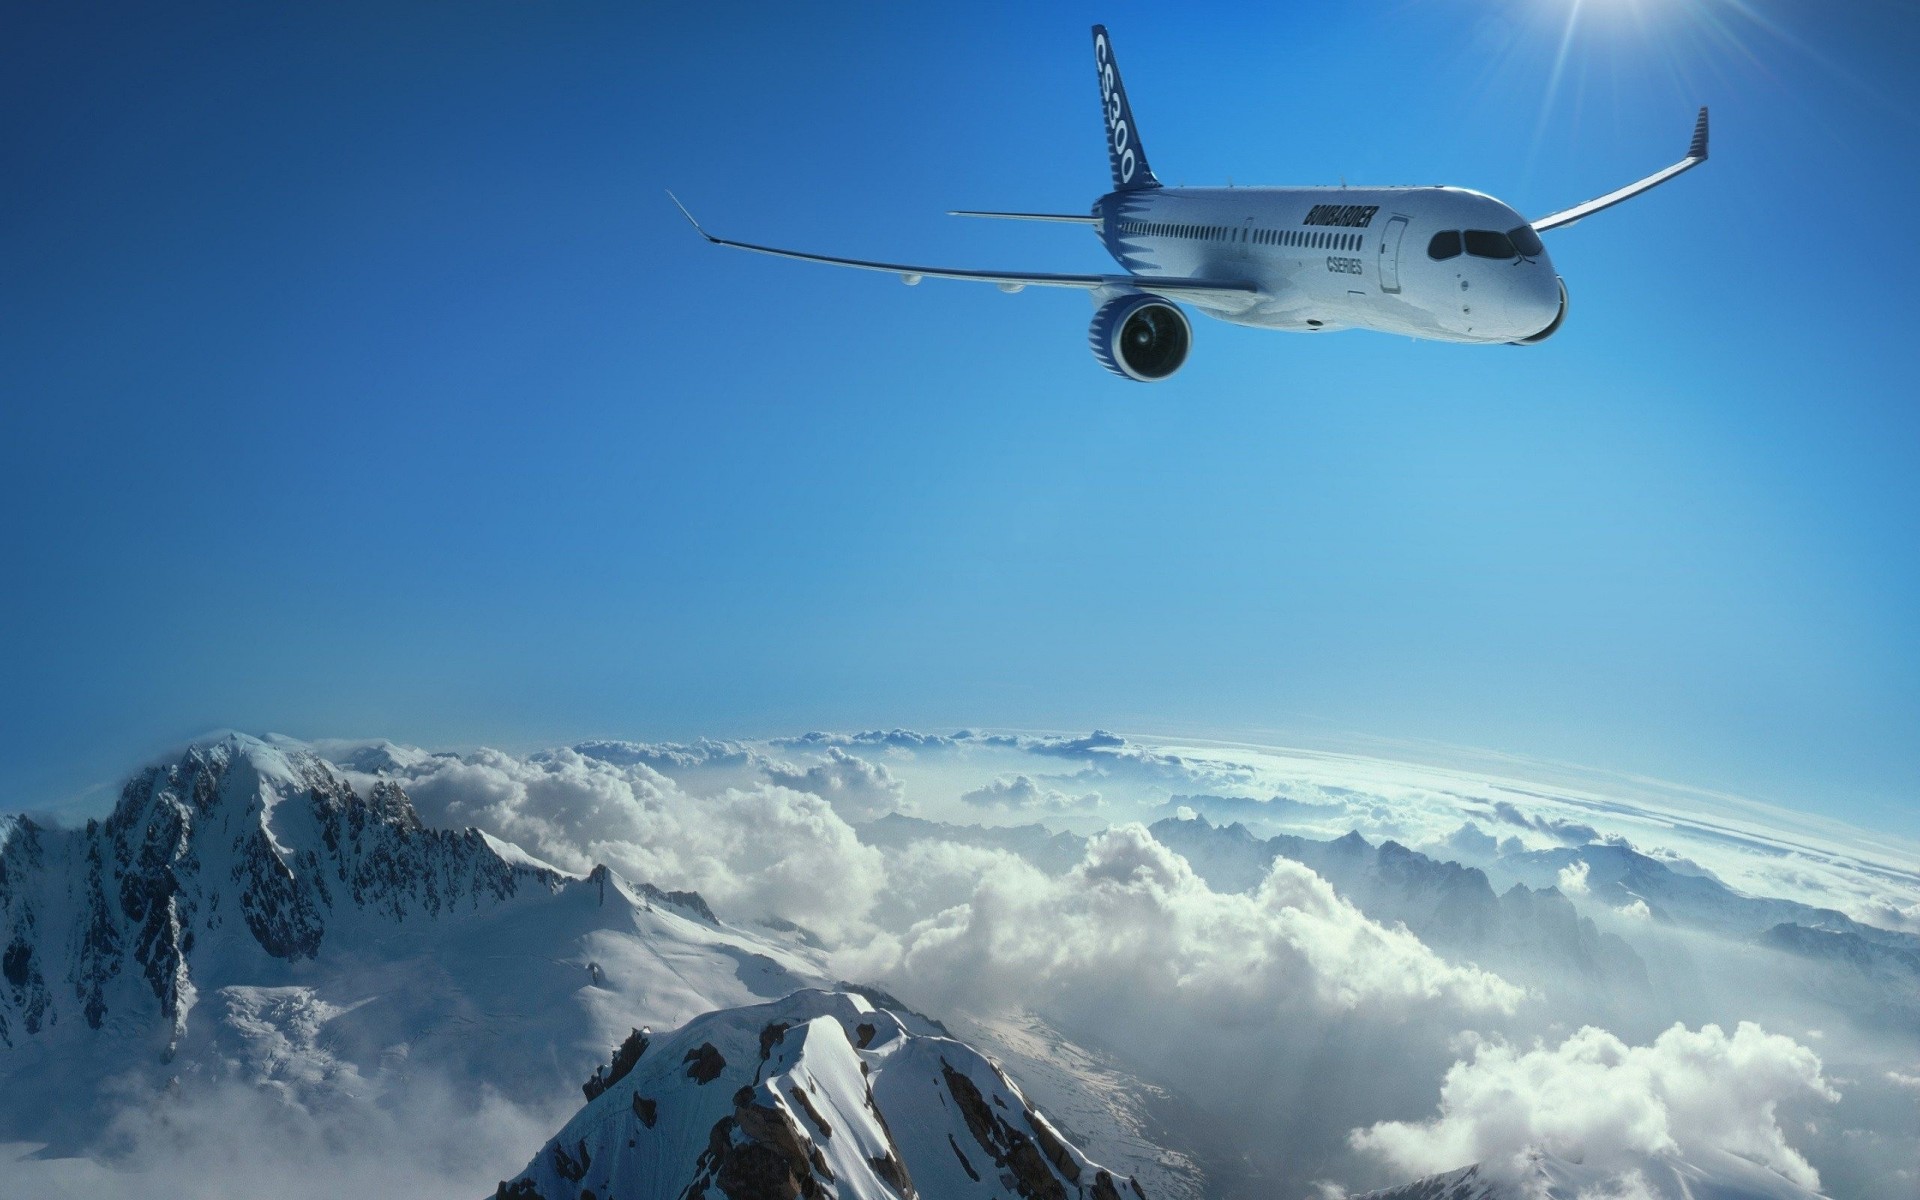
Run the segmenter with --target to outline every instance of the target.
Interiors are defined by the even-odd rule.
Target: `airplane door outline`
[[[1400,247],[1409,219],[1404,216],[1393,216],[1383,232],[1379,248],[1379,286],[1383,293],[1397,294],[1402,290],[1399,282],[1398,269]]]

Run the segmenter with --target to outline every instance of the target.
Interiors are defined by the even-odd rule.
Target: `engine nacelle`
[[[1518,345],[1533,345],[1544,341],[1556,333],[1563,323],[1568,310],[1568,294],[1563,279],[1558,279],[1559,289],[1559,308],[1553,320],[1537,333],[1512,343]]]
[[[1153,295],[1131,294],[1110,299],[1097,310],[1088,335],[1094,356],[1111,372],[1139,382],[1155,382],[1169,377],[1183,365],[1191,345],[1191,327],[1181,310],[1169,301]]]

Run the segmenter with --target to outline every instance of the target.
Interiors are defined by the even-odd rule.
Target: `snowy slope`
[[[773,1003],[711,1013],[647,1044],[627,1071],[597,1095],[496,1195],[515,1200],[567,1200],[587,1196],[658,1200],[719,1194],[734,1198],[835,1196],[845,1200],[1019,1197],[1029,1200],[1117,1200],[1144,1195],[1130,1179],[1116,1177],[1066,1141],[996,1066],[960,1041],[911,1031],[899,1018],[850,993],[806,990]]]
[[[231,1079],[270,1087],[297,1104],[373,1097],[383,1084],[426,1074],[488,1085],[510,1097],[557,1098],[572,1092],[611,1039],[637,1025],[675,1026],[707,1010],[779,996],[826,978],[808,950],[719,924],[698,896],[629,883],[601,867],[585,878],[563,874],[480,832],[426,829],[400,788],[381,782],[358,794],[326,761],[303,749],[232,735],[135,778],[108,819],[68,832],[10,820],[0,838],[0,1138],[78,1148],[134,1084]]]

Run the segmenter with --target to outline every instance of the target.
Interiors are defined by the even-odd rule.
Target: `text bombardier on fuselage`
[[[1168,188],[1159,183],[1148,164],[1105,28],[1094,26],[1093,37],[1113,185],[1087,215],[964,211],[955,215],[1091,225],[1125,274],[1083,275],[954,269],[878,262],[800,252],[719,238],[688,219],[710,242],[785,257],[899,274],[910,286],[927,277],[993,282],[1009,293],[1031,285],[1087,289],[1097,305],[1089,337],[1095,357],[1112,372],[1136,381],[1164,380],[1185,363],[1192,329],[1175,300],[1235,324],[1301,332],[1361,328],[1450,342],[1523,345],[1541,342],[1558,330],[1567,312],[1567,293],[1538,236],[1642,193],[1707,160],[1708,111],[1701,107],[1686,157],[1657,173],[1582,204],[1530,221],[1490,195],[1453,187],[1284,187]]]

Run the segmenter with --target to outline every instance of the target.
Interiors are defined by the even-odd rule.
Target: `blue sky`
[[[10,5],[0,63],[0,499],[5,503],[0,808],[88,808],[140,758],[211,727],[521,748],[590,736],[678,737],[872,725],[1102,727],[1328,743],[1364,738],[1471,745],[1677,779],[1913,833],[1920,762],[1920,424],[1910,363],[1920,254],[1900,207],[1916,186],[1918,16],[1909,5],[1586,0],[1569,35],[1569,0],[1421,0],[1390,6],[880,6],[825,14],[792,6],[335,5],[311,11]],[[1167,183],[1460,183],[1542,214],[1640,176],[1679,155],[1697,103],[1714,106],[1714,161],[1664,189],[1550,238],[1573,301],[1564,332],[1532,350],[1438,346],[1359,332],[1309,339],[1201,323],[1189,367],[1164,386],[1133,386],[1102,373],[1086,350],[1084,296],[895,280],[720,251],[695,239],[661,193],[669,185],[716,231],[829,251],[988,267],[1096,271],[1106,262],[1085,230],[950,220],[948,206],[1081,210],[1105,187],[1088,24],[1109,24],[1146,146]]]

